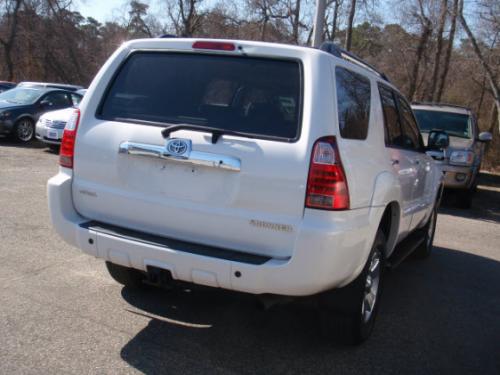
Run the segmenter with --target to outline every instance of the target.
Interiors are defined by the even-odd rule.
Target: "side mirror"
[[[441,150],[447,148],[449,145],[449,136],[446,132],[439,130],[431,130],[428,137],[427,148],[429,150]]]
[[[43,108],[47,108],[52,106],[52,103],[50,101],[46,100],[42,100],[40,103],[40,106]]]
[[[492,134],[489,132],[481,132],[478,137],[478,140],[482,142],[490,142],[492,139]]]

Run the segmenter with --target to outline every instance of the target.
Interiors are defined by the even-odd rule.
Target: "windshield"
[[[99,115],[108,120],[127,121],[162,126],[179,123],[204,126],[223,130],[257,135],[261,137],[284,138],[288,141],[298,138],[301,96],[301,74],[299,62],[293,61],[245,57],[179,53],[140,52],[134,54],[128,59],[112,84],[102,104]]]
[[[30,88],[15,88],[4,92],[0,94],[0,101],[5,101],[16,104],[32,104],[41,96],[42,92],[41,90]]]
[[[427,133],[433,130],[442,130],[449,134],[449,135],[464,138],[471,138],[471,128],[469,119],[469,115],[447,112],[423,110],[414,110],[421,132]]]

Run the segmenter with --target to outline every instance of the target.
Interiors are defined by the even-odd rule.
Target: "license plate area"
[[[47,133],[47,138],[50,139],[57,140],[59,139],[58,134],[58,132],[53,130],[49,130]]]

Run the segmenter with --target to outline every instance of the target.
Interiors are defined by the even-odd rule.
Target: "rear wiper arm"
[[[191,124],[187,124],[174,124],[167,127],[161,131],[162,135],[165,139],[169,137],[172,132],[179,130],[190,130],[202,132],[207,132],[212,133],[212,144],[216,144],[220,137],[224,134],[229,135],[240,136],[248,138],[255,138],[254,135],[242,132],[227,130],[205,126]]]

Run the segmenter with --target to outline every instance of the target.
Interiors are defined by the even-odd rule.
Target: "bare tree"
[[[19,11],[20,11],[22,0],[3,0],[4,14],[4,18],[6,19],[7,27],[7,37],[0,37],[0,43],[3,47],[5,60],[7,67],[7,80],[11,81],[14,77],[14,65],[12,57],[12,52],[17,34],[18,28]]]
[[[330,41],[335,41],[336,34],[338,27],[338,22],[340,7],[342,3],[342,0],[330,0],[327,4],[327,9],[331,10],[332,19],[330,24],[329,18],[329,14],[327,15],[325,33],[326,39]]]
[[[490,87],[494,100],[497,110],[497,119],[499,130],[500,132],[500,90],[499,85],[496,81],[496,78],[491,67],[484,56],[482,52],[476,39],[463,15],[463,0],[460,0],[460,4],[459,8],[458,19],[467,35],[470,42],[473,48],[475,54],[484,70],[489,83]]]
[[[175,28],[178,35],[184,37],[192,37],[201,28],[202,24],[203,13],[200,10],[200,6],[203,0],[169,0],[167,4],[169,16]]]
[[[436,34],[436,48],[434,58],[434,65],[433,70],[432,77],[427,95],[427,100],[431,101],[436,99],[437,93],[437,85],[438,75],[441,65],[441,58],[443,43],[443,36],[448,10],[448,0],[441,0],[440,8],[440,12],[438,26]]]
[[[348,51],[352,50],[351,49],[352,39],[352,35],[353,25],[356,8],[356,0],[351,0],[351,1],[348,18],[346,31],[345,48]]]
[[[412,71],[411,72],[408,92],[408,96],[410,100],[414,100],[419,76],[420,65],[426,49],[429,38],[432,33],[432,23],[430,19],[426,16],[423,4],[423,0],[418,0],[419,12],[413,15],[418,19],[421,24],[421,31],[416,51],[416,56]]]
[[[453,5],[451,13],[450,29],[448,39],[448,41],[443,62],[440,76],[438,78],[438,82],[436,94],[433,99],[435,101],[440,101],[442,97],[448,73],[453,46],[454,41],[455,37],[456,27],[456,23],[458,10],[459,0],[453,0]]]

